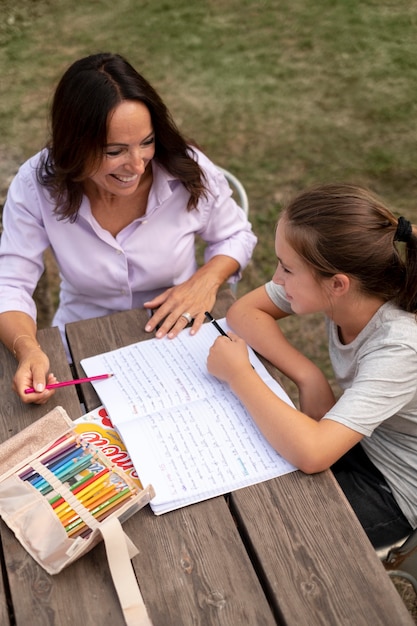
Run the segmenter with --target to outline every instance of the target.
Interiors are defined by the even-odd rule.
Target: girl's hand
[[[252,366],[249,360],[248,351],[245,341],[233,333],[229,333],[228,337],[222,336],[217,338],[210,349],[207,361],[207,366],[209,373],[221,380],[225,381],[230,385],[235,378],[242,375],[245,370],[252,371]]]

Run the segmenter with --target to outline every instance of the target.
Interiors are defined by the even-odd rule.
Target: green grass
[[[47,132],[47,112],[53,89],[64,69],[78,57],[101,50],[120,51],[155,85],[169,106],[182,130],[197,141],[214,161],[233,171],[245,183],[250,201],[250,216],[260,241],[239,288],[240,294],[268,280],[275,266],[273,232],[282,203],[300,189],[317,182],[343,180],[367,185],[384,197],[396,211],[416,220],[416,145],[414,128],[417,117],[417,3],[413,0],[169,0],[118,0],[20,0],[0,0],[0,69],[1,81],[0,114],[0,182],[3,191],[17,164],[42,146]]]

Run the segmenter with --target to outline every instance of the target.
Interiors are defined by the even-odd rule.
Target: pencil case
[[[151,624],[145,608],[131,563],[138,550],[123,530],[121,524],[147,504],[155,495],[151,485],[141,489],[123,470],[111,463],[107,457],[77,432],[72,421],[62,407],[56,407],[43,417],[0,445],[0,515],[29,554],[50,574],[56,574],[104,540],[111,574],[127,625],[146,626]]]

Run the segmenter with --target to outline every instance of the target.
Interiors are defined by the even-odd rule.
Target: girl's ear
[[[335,274],[330,280],[330,286],[332,291],[335,296],[340,296],[344,295],[348,292],[351,285],[351,280],[347,275],[343,274]]]

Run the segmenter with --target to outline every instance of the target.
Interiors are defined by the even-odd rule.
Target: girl
[[[401,217],[397,219],[378,199],[365,190],[349,185],[325,185],[302,193],[285,208],[278,223],[275,243],[278,265],[272,281],[241,298],[230,309],[227,319],[230,326],[240,336],[218,337],[210,351],[208,361],[209,372],[227,383],[245,405],[264,435],[280,454],[306,473],[321,472],[330,466],[375,548],[391,543],[410,533],[417,523],[417,236],[410,222]],[[319,369],[286,341],[276,321],[292,314],[306,314],[321,311],[326,318],[330,355],[336,378],[343,392],[337,402],[328,383]],[[249,363],[245,341],[294,381],[299,391],[300,410],[291,407],[281,400],[264,384]]]

